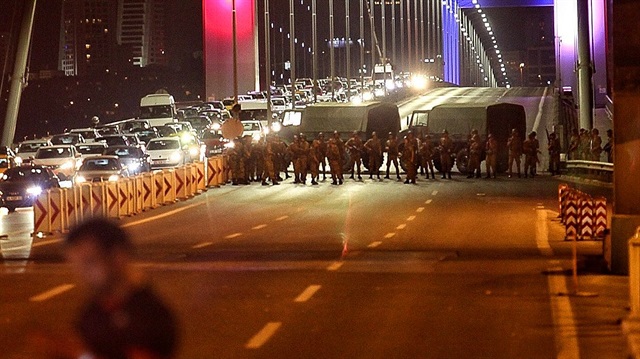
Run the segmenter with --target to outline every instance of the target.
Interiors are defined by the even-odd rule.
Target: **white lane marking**
[[[425,201],[425,204],[431,204],[433,200],[432,199],[428,199],[430,200]]]
[[[397,234],[393,232],[389,232],[391,233],[387,233],[384,237],[386,239],[388,239],[393,237]]]
[[[567,359],[576,359],[580,358],[580,352],[576,325],[569,296],[563,295],[558,295],[558,293],[568,293],[568,289],[566,283],[566,279],[564,275],[548,275],[548,282],[550,299],[553,317],[556,348],[556,358]],[[548,271],[562,271],[562,267],[551,267]]]
[[[277,221],[281,221],[286,219],[290,217],[288,215],[284,215],[284,216],[279,217],[274,220]]]
[[[293,301],[299,303],[308,301],[321,287],[321,285],[310,285],[299,295]]]
[[[412,221],[417,217],[414,215],[410,216],[407,218],[407,221]]]
[[[258,225],[254,227],[252,227],[252,230],[259,230],[267,227],[267,224],[262,224]]]
[[[203,248],[209,246],[213,244],[213,242],[203,242],[192,246],[193,249],[198,249]]]
[[[330,271],[336,271],[345,263],[340,261],[341,262],[334,262],[327,267],[327,270]]]
[[[438,190],[434,190],[431,194],[433,195],[431,196],[436,196],[438,194]]]
[[[383,243],[380,241],[375,241],[371,243],[366,247],[372,248],[375,248],[381,245]]]
[[[536,244],[540,252],[544,256],[553,256],[553,251],[550,246],[548,236],[547,212],[544,210],[537,210],[536,231]]]
[[[425,208],[424,207],[420,207],[416,209],[416,212],[419,213],[423,212]]]
[[[144,219],[124,224],[120,226],[124,228],[137,225],[145,223],[156,220],[162,218],[167,217],[180,212],[190,209],[194,207],[200,206],[205,204],[205,202],[200,202],[202,203],[197,203],[187,206],[170,211],[159,215],[154,216]]]
[[[51,239],[53,240],[48,240],[40,242],[34,243],[33,242],[32,247],[36,247],[43,246],[51,244],[58,243],[62,241],[62,239]]]
[[[281,326],[283,324],[280,322],[269,322],[255,335],[246,343],[245,348],[250,349],[258,349],[268,341],[275,333]]]
[[[34,302],[41,302],[63,293],[75,287],[75,285],[71,284],[65,284],[58,286],[37,295],[33,296],[29,299],[29,301]]]
[[[234,233],[226,236],[223,238],[227,239],[231,239],[239,237],[243,235],[242,233],[238,232],[239,233]]]
[[[405,224],[401,224],[396,227],[397,230],[401,230],[405,228],[406,228],[407,225]]]

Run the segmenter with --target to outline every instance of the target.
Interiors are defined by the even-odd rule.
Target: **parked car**
[[[52,136],[50,140],[53,145],[74,145],[78,143],[84,143],[86,142],[84,138],[81,134],[77,133],[66,133],[62,134],[57,134]]]
[[[75,146],[77,151],[80,153],[82,158],[86,158],[90,157],[99,156],[103,154],[104,150],[109,146],[104,142],[92,142],[90,143],[78,144]]]
[[[12,149],[8,147],[4,146],[5,147],[0,147],[0,173],[4,172],[8,169],[12,167],[14,167],[18,164],[16,161],[16,155]]]
[[[16,161],[19,165],[20,163],[25,164],[30,163],[36,153],[38,148],[45,146],[52,146],[53,144],[47,139],[36,139],[32,140],[27,140],[19,143],[17,154]]]
[[[52,145],[54,146],[42,147],[38,149],[32,163],[36,165],[47,166],[51,168],[61,181],[71,181],[80,164],[80,158],[81,156],[73,145]]]
[[[75,178],[75,183],[92,182],[114,182],[129,176],[128,170],[124,163],[116,156],[111,156],[103,155],[86,159],[77,172]]]
[[[111,146],[104,151],[104,155],[117,156],[127,167],[131,176],[143,172],[147,172],[151,170],[151,165],[149,161],[149,155],[143,152],[140,148],[133,146]]]
[[[0,177],[0,206],[5,207],[12,213],[17,207],[27,207],[32,206],[37,196],[48,189],[60,187],[59,180],[52,170],[46,167],[34,165],[35,166],[24,166],[11,168],[4,172]]]
[[[154,169],[166,167],[176,167],[185,164],[187,160],[187,155],[184,150],[180,138],[176,136],[172,137],[165,137],[152,139],[147,146],[147,151],[151,164],[151,168]]]

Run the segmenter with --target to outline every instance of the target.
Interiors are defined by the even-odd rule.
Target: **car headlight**
[[[212,125],[212,129],[216,131],[220,130],[221,126],[219,123],[215,123]]]
[[[117,182],[119,180],[120,176],[118,175],[110,175],[108,179],[109,182]]]
[[[179,152],[175,152],[171,154],[169,159],[173,162],[177,162],[181,161],[182,157],[182,156]]]
[[[74,163],[71,161],[66,161],[68,162],[64,162],[59,168],[65,170],[74,168]]]
[[[282,126],[280,122],[273,122],[271,126],[272,131],[275,132],[279,132],[282,128]]]
[[[223,145],[225,146],[223,147],[228,148],[233,148],[235,147],[235,143],[233,142],[229,142]]]
[[[28,194],[37,196],[41,194],[42,192],[42,188],[38,186],[34,186],[34,187],[27,188],[26,191]]]
[[[192,134],[188,133],[183,133],[181,136],[181,140],[186,143],[190,142],[194,140],[194,136]]]
[[[86,178],[83,176],[78,176],[75,178],[75,182],[78,183],[82,183],[86,182]]]
[[[130,169],[135,171],[136,170],[140,167],[140,164],[137,162],[134,162],[130,163],[127,167]]]
[[[189,148],[189,154],[192,156],[197,156],[199,153],[199,149],[196,147],[193,147]]]
[[[252,136],[253,140],[255,141],[259,141],[261,137],[260,133],[254,133]]]
[[[23,159],[21,157],[17,156],[14,160],[17,166],[18,164],[18,166],[22,165],[23,161]]]

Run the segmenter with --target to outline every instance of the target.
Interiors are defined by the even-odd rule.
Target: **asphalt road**
[[[181,328],[180,358],[533,358],[623,357],[624,345],[611,323],[598,322],[580,326],[596,310],[605,310],[588,301],[556,295],[569,290],[570,280],[562,271],[570,268],[571,250],[557,221],[557,179],[542,175],[533,179],[470,179],[456,174],[452,180],[420,180],[415,186],[388,180],[347,181],[344,186],[331,186],[329,179],[318,186],[293,185],[289,180],[278,186],[223,186],[184,201],[120,220],[133,235],[138,252],[135,265],[145,271],[178,315]],[[10,236],[0,241],[3,259],[0,269],[0,357],[34,358],[31,335],[38,331],[63,336],[71,332],[70,325],[86,291],[63,261],[59,236],[30,239],[28,224],[32,212],[25,210],[0,217],[1,229]]]

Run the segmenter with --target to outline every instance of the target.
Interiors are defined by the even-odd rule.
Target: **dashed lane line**
[[[64,284],[53,288],[49,290],[29,298],[29,301],[34,302],[42,302],[61,294],[75,287],[75,285],[71,284]]]
[[[267,227],[267,224],[262,224],[252,227],[252,230],[259,230]]]
[[[397,234],[393,232],[389,232],[391,233],[387,233],[384,237],[385,239],[389,239],[395,236]]]
[[[406,228],[407,225],[405,224],[401,224],[396,227],[397,230],[401,230],[405,228]]]
[[[299,295],[294,299],[294,302],[299,303],[305,302],[309,300],[317,291],[321,289],[321,285],[310,285]]]
[[[223,238],[228,239],[233,239],[239,237],[243,235],[243,233],[237,232],[239,233],[234,233],[226,236]]]
[[[141,224],[156,220],[162,218],[167,217],[186,210],[199,206],[206,204],[206,202],[199,202],[201,203],[197,203],[176,209],[165,213],[147,218],[140,220],[124,224],[120,227],[124,228]]]
[[[345,262],[340,261],[336,261],[329,265],[327,268],[328,271],[336,271],[341,268],[344,263]]]
[[[284,216],[279,217],[274,220],[277,221],[281,221],[286,219],[290,217],[288,215],[284,215]]]
[[[420,207],[416,209],[416,212],[419,213],[423,212],[425,208],[424,207]]]
[[[209,246],[213,244],[213,242],[203,242],[192,246],[192,249],[200,249]]]
[[[414,215],[410,216],[407,218],[407,221],[411,221],[415,220],[416,216]]]
[[[431,199],[427,199],[429,200],[425,201],[425,204],[431,204],[433,200]]]
[[[375,241],[371,243],[366,247],[371,248],[375,248],[381,245],[383,243],[380,241]]]
[[[246,343],[245,347],[248,349],[257,349],[263,346],[276,332],[280,328],[282,324],[281,322],[269,322],[256,334]]]
[[[434,196],[436,196],[438,194],[438,190],[433,190],[435,191],[432,191],[431,195]]]

